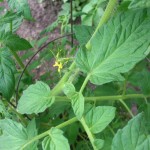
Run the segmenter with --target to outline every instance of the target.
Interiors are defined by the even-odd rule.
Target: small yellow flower
[[[54,63],[53,67],[58,67],[58,72],[60,72],[60,71],[63,67],[61,62],[55,61],[55,65]]]

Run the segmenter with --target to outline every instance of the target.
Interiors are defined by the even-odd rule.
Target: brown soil
[[[28,0],[29,4],[31,9],[32,15],[35,20],[33,23],[33,21],[29,21],[25,20],[17,32],[21,37],[29,39],[38,39],[40,37],[39,34],[43,29],[52,23],[57,19],[57,15],[61,7],[61,2],[62,1],[58,0],[54,2],[51,0],[41,0],[44,2],[37,2],[40,0]],[[50,34],[50,38],[51,38],[55,37],[59,35],[59,31],[57,30],[53,32],[55,33]]]

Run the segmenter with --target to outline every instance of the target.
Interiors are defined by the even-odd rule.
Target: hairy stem
[[[115,136],[115,132],[114,131],[110,125],[108,125],[108,128],[111,132],[113,136]]]
[[[15,110],[6,100],[4,102],[10,109],[15,115],[16,113],[16,115],[20,120],[23,124],[25,127],[27,124],[27,122],[22,115]]]
[[[23,149],[32,143],[42,138],[44,138],[44,137],[49,135],[50,129],[48,130],[47,131],[42,133],[42,134],[36,136],[30,140],[25,144],[21,147],[21,150],[25,150]],[[75,117],[71,119],[55,127],[55,128],[59,128],[60,129],[73,123],[79,120]]]
[[[89,128],[86,123],[84,118],[80,118],[82,119],[80,121],[86,132],[91,143],[94,150],[98,150],[94,144],[94,139],[95,139],[93,134],[91,132]]]
[[[10,31],[12,34],[13,30],[13,22],[11,20],[10,25]]]
[[[117,6],[118,0],[109,0],[109,2],[101,19],[95,31],[89,41],[86,45],[87,50],[88,49],[91,47],[90,44],[91,40],[95,35],[99,29],[99,27],[100,29],[102,25],[108,21],[112,14],[112,12],[113,12],[115,7]]]
[[[79,92],[82,93],[87,84],[90,77],[90,75],[88,75],[85,79],[81,87]]]
[[[119,99],[119,100],[128,112],[131,116],[133,119],[134,116],[130,109],[129,108],[126,104],[122,99]]]
[[[150,96],[150,95],[136,94],[128,94],[126,95],[122,96],[124,95],[109,96],[104,96],[90,97],[85,97],[85,101],[98,101],[113,100],[117,100],[122,99],[123,100],[136,98],[137,99],[142,99],[149,98]],[[57,102],[61,101],[70,102],[70,100],[65,96],[57,96],[54,98],[56,98],[56,102],[59,101]]]
[[[16,52],[10,49],[11,52],[18,63],[21,68],[24,69],[25,67],[22,61]],[[13,22],[11,20],[10,25],[10,32],[13,33]],[[31,76],[30,75],[26,69],[25,75],[26,74],[27,76]]]
[[[12,50],[10,50],[13,55],[15,59],[18,63],[21,68],[24,69],[25,67],[22,61],[16,52]],[[26,70],[25,69],[25,74],[28,76],[30,76],[29,72]]]
[[[70,14],[71,12],[70,19],[71,27],[71,31],[73,34],[73,0],[70,0]],[[74,44],[74,40],[73,35],[71,35],[71,46],[72,48]]]

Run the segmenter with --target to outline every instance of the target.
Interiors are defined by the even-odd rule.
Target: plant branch
[[[21,68],[24,69],[25,67],[22,61],[16,52],[10,49],[10,50],[13,55],[15,59],[18,63]],[[30,76],[29,72],[26,70],[25,69],[25,74],[28,76]]]
[[[73,33],[73,4],[73,0],[70,0],[70,12],[71,16],[70,17],[71,29],[71,33]],[[73,38],[73,34],[71,36],[71,47],[73,47],[74,43],[73,39],[74,40]]]
[[[51,129],[47,130],[46,132],[42,132],[44,133],[38,135],[34,137],[21,147],[21,150],[25,150],[23,149],[32,143],[40,139],[46,137],[44,136],[48,136]],[[55,128],[59,128],[60,129],[73,123],[79,120],[75,117],[71,119],[55,127]]]
[[[126,75],[125,80],[123,86],[123,90],[122,95],[125,95],[126,94],[127,84],[127,79],[128,77]]]
[[[119,99],[119,100],[128,112],[131,116],[133,119],[134,116],[130,109],[129,108],[126,104],[122,99]]]
[[[90,77],[90,75],[88,75],[85,79],[81,87],[79,92],[82,93],[84,89],[87,84]]]
[[[23,116],[14,109],[9,102],[8,103],[6,99],[4,102],[10,109],[13,113],[17,115],[17,116],[20,120],[25,126],[27,125],[27,121],[25,120]]]
[[[24,69],[25,66],[24,65],[22,61],[16,52],[10,49],[11,52],[18,63],[21,68]],[[13,33],[13,22],[11,20],[10,25],[10,32]],[[26,70],[25,73],[27,76],[30,76],[29,72]]]
[[[86,45],[86,48],[89,49],[90,48],[90,44],[91,40],[95,35],[99,29],[100,27],[101,29],[101,26],[107,22],[111,16],[113,11],[114,11],[114,9],[116,6],[118,2],[118,0],[109,0],[108,4],[102,17],[95,31],[89,41]]]
[[[115,132],[114,131],[110,125],[108,125],[108,128],[111,132],[113,136],[115,136]]]
[[[13,22],[11,20],[10,25],[10,31],[12,34],[13,30]]]
[[[94,142],[95,137],[94,136],[89,129],[89,128],[86,123],[84,118],[82,117],[80,121],[85,130],[92,145],[94,150],[99,150],[95,147]]]
[[[90,97],[85,97],[85,101],[98,101],[113,100],[117,100],[122,99],[123,100],[136,98],[137,99],[141,99],[150,98],[150,95],[136,94],[128,94],[126,95],[122,96],[124,95],[109,96],[104,96]],[[57,102],[62,101],[70,102],[70,100],[65,96],[58,96],[54,97],[56,98],[56,102],[59,101]]]

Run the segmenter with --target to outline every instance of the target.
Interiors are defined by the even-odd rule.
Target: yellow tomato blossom
[[[55,65],[54,63],[53,67],[58,67],[58,72],[60,72],[60,71],[63,67],[61,62],[55,61]]]

